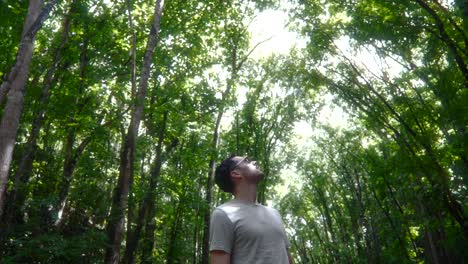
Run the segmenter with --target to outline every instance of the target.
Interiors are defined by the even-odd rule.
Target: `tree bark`
[[[449,35],[442,20],[435,10],[430,7],[427,3],[422,0],[415,0],[420,6],[423,9],[433,18],[438,31],[440,35],[440,39],[445,43],[452,53],[454,57],[456,63],[461,72],[464,77],[465,88],[468,88],[468,68],[466,63],[459,51],[464,49],[458,46],[457,44]]]
[[[211,145],[211,152],[209,164],[209,168],[207,180],[206,185],[206,192],[205,197],[206,207],[204,215],[204,220],[202,252],[202,264],[209,264],[209,231],[211,212],[212,196],[213,180],[215,172],[216,159],[216,155],[219,141],[219,129],[223,114],[225,110],[224,104],[230,94],[235,81],[237,77],[237,73],[240,67],[237,62],[237,52],[236,47],[232,51],[231,73],[231,77],[227,82],[226,89],[222,92],[221,103],[216,118]]]
[[[152,253],[155,246],[155,239],[156,221],[155,217],[156,211],[155,199],[156,191],[156,187],[150,189],[148,201],[146,218],[144,219],[145,227],[144,238],[142,241],[141,258],[141,263],[145,263],[150,264],[154,262],[151,258]],[[161,166],[163,161],[161,156],[161,161],[156,164],[155,174],[160,175]],[[175,140],[167,151],[168,153],[177,145],[177,140]],[[153,182],[153,186],[156,186],[157,182]],[[155,177],[154,180],[158,180]]]
[[[5,195],[15,142],[20,119],[23,107],[25,87],[29,72],[29,66],[33,53],[36,34],[41,27],[44,21],[58,0],[52,0],[41,13],[42,0],[31,0],[29,3],[28,12],[25,21],[17,55],[15,64],[5,80],[0,87],[0,105],[5,99],[5,94],[7,94],[7,100],[0,125],[0,218],[3,216],[5,199]]]
[[[56,220],[51,222],[58,226],[59,226],[63,220],[62,213],[65,207],[73,175],[78,161],[84,150],[91,141],[92,139],[92,135],[89,136],[81,142],[75,151],[74,148],[76,141],[77,128],[73,126],[68,129],[64,146],[65,158],[63,167],[61,183],[60,182],[58,197],[58,202],[54,205],[54,209],[52,212],[52,219]],[[80,68],[79,95],[84,94],[86,86],[87,71],[89,64],[88,50],[89,42],[88,38],[84,38],[80,50]],[[76,113],[80,113],[86,105],[87,99],[77,96],[74,103],[77,105]],[[69,123],[75,123],[76,121],[73,112],[69,119]],[[88,32],[87,27],[85,23],[85,32]]]
[[[136,78],[136,34],[134,29],[132,11],[132,4],[130,0],[126,0],[127,9],[127,13],[130,30],[132,42],[130,53],[131,57],[130,69],[131,75],[131,98],[135,97],[137,87]],[[132,226],[135,204],[134,197],[131,192],[129,196],[128,213],[127,220],[126,249],[123,262],[126,263],[128,262],[127,250],[129,249],[129,244],[132,243],[133,237],[133,231],[131,227]],[[144,166],[144,162],[141,162],[141,171],[143,174]],[[130,184],[131,189],[133,185],[133,180]],[[137,222],[141,222],[141,220],[137,218]],[[134,258],[132,258],[131,262],[134,262]]]
[[[78,147],[73,154],[73,149],[67,150],[66,159],[64,163],[63,174],[62,182],[60,186],[59,197],[54,213],[57,218],[55,225],[59,225],[64,218],[62,214],[65,207],[68,196],[71,183],[77,163],[81,155],[86,147],[92,140],[92,136],[89,136],[82,141]],[[67,141],[67,149],[69,143],[71,148],[73,147],[74,139],[69,138]],[[74,134],[70,135],[74,137]]]
[[[458,223],[463,230],[465,237],[468,237],[468,223],[464,214],[463,208],[458,200],[456,200],[450,188],[450,173],[439,162],[439,160],[430,143],[424,140],[424,135],[419,135],[396,110],[374,87],[362,74],[349,58],[343,55],[342,57],[349,63],[349,65],[356,74],[364,80],[365,86],[385,107],[384,111],[389,111],[389,114],[394,117],[394,118],[413,139],[415,143],[424,149],[428,158],[433,162],[434,169],[436,173],[435,175],[422,164],[418,160],[418,163],[422,170],[426,171],[433,186],[441,192],[441,199],[445,204],[449,213]],[[361,86],[359,82],[353,81],[356,85]]]
[[[43,0],[34,0],[29,2],[28,11],[23,28],[23,30],[15,63],[5,80],[0,87],[0,105],[2,105],[6,99],[7,95],[11,89],[18,89],[23,95],[25,84],[29,70],[29,64],[33,53],[36,34],[41,28],[44,22],[47,18],[50,12],[58,1],[59,0],[51,0],[42,11],[39,13],[43,3]],[[14,95],[14,94],[8,96],[8,98]]]
[[[62,40],[59,46],[57,47],[53,56],[53,61],[43,80],[42,85],[43,86],[41,96],[39,100],[39,110],[35,116],[31,126],[31,130],[19,163],[18,169],[15,174],[14,179],[13,188],[8,195],[8,203],[6,206],[5,219],[4,221],[7,229],[14,228],[10,225],[21,222],[22,214],[22,207],[25,201],[27,194],[26,185],[29,181],[32,171],[32,166],[37,150],[37,140],[41,129],[45,119],[47,105],[50,94],[50,88],[56,82],[58,78],[56,70],[62,57],[62,52],[67,42],[71,23],[71,19],[72,7],[71,7],[63,22],[62,30]]]
[[[202,264],[208,264],[209,258],[209,231],[210,221],[211,213],[210,215],[212,200],[212,196],[213,180],[215,172],[216,159],[215,158],[217,151],[219,140],[219,131],[221,120],[224,112],[224,108],[225,107],[221,106],[216,118],[215,129],[214,129],[211,147],[212,153],[210,159],[208,176],[206,186],[206,190],[205,201],[207,205],[207,208],[204,215],[203,243],[202,250]],[[223,93],[222,100],[223,104],[232,87],[232,82],[233,80],[232,77],[228,84],[226,89]],[[235,76],[235,73],[232,75]]]
[[[176,251],[175,253],[176,247],[177,237],[180,226],[182,219],[182,201],[185,197],[181,197],[177,204],[176,208],[176,213],[174,221],[172,224],[170,234],[169,242],[168,246],[166,263],[169,264],[177,263],[177,256]]]
[[[133,165],[139,126],[143,115],[144,107],[144,103],[147,91],[149,75],[153,57],[154,50],[159,38],[160,24],[162,12],[162,0],[157,0],[155,6],[153,18],[143,61],[141,76],[134,106],[132,110],[131,120],[125,140],[122,145],[123,146],[120,159],[119,177],[117,185],[114,192],[110,215],[107,227],[108,239],[108,245],[106,249],[105,259],[105,263],[118,264],[120,256],[120,245],[123,238],[125,215],[129,190],[129,185],[133,176]]]
[[[206,185],[206,193],[205,197],[206,207],[204,215],[203,242],[202,240],[202,257],[201,264],[209,264],[209,231],[211,212],[212,199],[213,177],[214,179],[217,152],[219,137],[219,131],[220,125],[225,108],[225,103],[229,96],[236,80],[239,71],[255,49],[265,41],[258,42],[243,58],[239,58],[238,51],[238,39],[232,39],[231,56],[231,75],[227,82],[226,87],[221,96],[221,102],[219,106],[219,110],[216,117],[215,127],[213,132],[213,136],[211,144],[211,152],[209,164],[209,170]]]
[[[162,151],[162,146],[164,141],[167,119],[167,112],[164,113],[162,126],[159,132],[158,144],[156,148],[156,156],[151,168],[149,183],[149,188],[142,202],[138,211],[137,221],[135,229],[132,233],[132,237],[128,239],[128,243],[126,246],[125,254],[123,259],[123,263],[130,264],[135,263],[136,251],[137,251],[141,235],[141,232],[145,223],[148,224],[149,223],[144,221],[151,221],[155,214],[149,215],[155,210],[150,210],[150,208],[154,208],[155,194],[157,186],[159,179],[161,168],[163,162]],[[153,248],[151,245],[151,250]]]

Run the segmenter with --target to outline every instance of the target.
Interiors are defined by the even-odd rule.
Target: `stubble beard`
[[[257,183],[264,179],[264,174],[261,170],[257,169],[251,172],[252,180],[253,180]]]

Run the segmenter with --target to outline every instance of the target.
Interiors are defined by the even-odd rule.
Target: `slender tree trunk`
[[[439,263],[445,263],[449,264],[452,263],[445,253],[444,244],[444,239],[441,238],[439,234],[438,229],[433,227],[432,222],[439,216],[435,216],[440,212],[434,212],[428,213],[426,212],[428,217],[424,219],[424,226],[425,224],[424,233],[424,255],[426,256],[426,260],[432,263],[438,264]],[[421,211],[426,211],[425,207],[420,200],[418,205]]]
[[[24,88],[29,70],[29,64],[33,53],[35,38],[38,32],[42,27],[44,22],[48,17],[50,12],[59,0],[52,0],[46,5],[42,11],[40,10],[44,1],[40,0],[31,0],[29,2],[28,11],[23,28],[22,35],[15,63],[5,80],[0,87],[0,105],[2,105],[8,96],[8,100],[14,99],[16,94],[20,91],[20,95],[24,95]],[[7,95],[11,90],[15,90],[11,94]]]
[[[204,217],[204,211],[202,207],[201,209],[201,203],[199,199],[197,202],[197,206],[195,214],[195,223],[196,221],[193,237],[194,242],[193,243],[193,255],[192,264],[200,263],[199,262],[200,251],[201,246],[200,239],[200,234],[203,229],[199,229],[200,225],[198,224],[199,220],[203,215]],[[203,184],[202,182],[202,178],[200,177],[197,182],[197,189],[202,189]],[[191,139],[192,138],[191,142],[192,146],[197,146],[193,144],[195,138],[193,134],[192,135]]]
[[[445,203],[447,210],[458,223],[463,230],[464,235],[468,238],[468,222],[466,219],[463,208],[459,201],[456,200],[450,187],[450,174],[439,162],[439,160],[431,144],[421,139],[421,135],[417,134],[406,121],[386,99],[374,87],[362,74],[349,58],[344,57],[348,62],[355,73],[362,78],[366,83],[365,87],[369,89],[378,99],[381,102],[385,105],[385,107],[389,112],[411,136],[416,144],[422,147],[425,151],[427,156],[433,163],[434,169],[437,174],[435,175],[422,164],[418,160],[419,166],[431,176],[430,180],[435,188],[439,189],[442,201]]]
[[[410,259],[407,249],[405,245],[404,241],[401,236],[401,233],[397,228],[392,218],[391,219],[390,211],[386,208],[384,206],[377,195],[374,189],[371,186],[371,191],[378,205],[386,217],[390,225],[390,226],[393,230],[393,232],[397,238],[398,241],[400,245],[401,249],[404,253],[407,260],[409,261]]]
[[[120,170],[118,182],[114,192],[111,210],[107,227],[108,239],[108,245],[106,249],[105,260],[105,264],[118,264],[120,256],[120,245],[123,238],[125,215],[129,190],[129,185],[133,176],[133,164],[135,155],[136,143],[140,123],[143,116],[144,107],[144,103],[147,91],[148,83],[154,50],[158,41],[160,28],[160,21],[162,13],[162,0],[157,0],[156,3],[153,18],[143,61],[142,70],[135,104],[132,110],[131,120],[125,140],[122,145],[123,146],[120,159]]]
[[[146,217],[148,210],[147,204],[144,200],[140,206],[138,212],[135,229],[131,231],[131,236],[127,238],[127,243],[123,260],[122,262],[126,264],[131,264],[135,263],[136,256],[136,252],[138,248],[138,244],[141,236],[141,231],[143,227],[144,223],[143,222]]]
[[[437,264],[441,263],[439,261],[439,257],[437,251],[433,238],[432,234],[430,230],[425,230],[424,233],[429,249],[427,253],[426,254],[431,263]]]
[[[136,252],[138,248],[139,243],[142,229],[145,224],[145,221],[152,221],[152,218],[154,218],[154,214],[149,215],[155,211],[149,209],[154,207],[155,195],[163,161],[162,152],[162,147],[164,140],[167,121],[167,112],[164,112],[163,122],[159,132],[158,143],[156,150],[156,156],[151,168],[149,183],[149,188],[139,208],[135,230],[133,230],[131,239],[128,240],[128,244],[126,246],[123,263],[128,264],[135,263]],[[153,247],[151,245],[151,252]]]
[[[141,263],[148,264],[154,263],[153,262],[152,258],[151,258],[155,243],[155,239],[156,221],[154,216],[156,211],[155,207],[154,202],[151,202],[146,209],[148,210],[147,215],[145,219],[144,234],[144,238],[142,239],[141,252]]]
[[[390,184],[387,180],[385,176],[383,178],[391,199],[398,209],[402,218],[404,219],[404,228],[409,239],[410,239],[412,247],[415,253],[419,255],[421,253],[420,252],[413,237],[413,235],[410,230],[410,224],[407,220],[399,201],[397,200]]]
[[[468,32],[468,0],[455,0],[455,2],[458,8],[459,8],[459,12],[462,14],[463,22],[463,30],[466,32]]]
[[[138,242],[139,238],[139,233],[141,230],[141,224],[146,214],[146,210],[142,207],[141,208],[137,208],[138,205],[134,195],[130,191],[127,213],[127,222],[126,239],[126,243],[125,252],[121,263],[135,263],[135,256],[133,253],[137,250],[136,246]],[[140,165],[140,175],[144,175],[144,169],[146,165],[144,161],[146,156],[142,156],[142,161]],[[134,183],[132,178],[132,182],[130,182],[130,189],[132,189]],[[137,234],[138,231],[138,238],[134,238]],[[144,203],[144,198],[140,205]],[[135,224],[135,229],[131,228]],[[138,210],[142,208],[144,210]],[[137,218],[135,219],[135,213]],[[131,252],[131,255],[127,254]],[[148,159],[151,160],[151,157]]]
[[[136,34],[134,29],[132,11],[132,3],[130,0],[126,0],[128,20],[131,34],[132,44],[130,53],[131,57],[130,69],[131,75],[131,98],[135,98],[136,94],[137,85],[136,78]],[[130,247],[130,253],[134,253],[133,252],[131,244],[134,239],[134,235],[133,231],[131,227],[133,222],[134,208],[135,201],[134,200],[134,196],[130,192],[129,199],[128,214],[127,221],[127,225],[126,250],[124,256],[123,263],[134,263],[134,255],[128,255],[129,249]],[[141,167],[141,171],[143,174],[144,163],[143,161]],[[139,219],[141,218],[137,219],[137,224],[143,220]],[[130,189],[133,184],[133,180],[130,184]],[[140,228],[138,232],[142,229]]]
[[[141,231],[141,228],[137,228],[142,222],[145,215],[146,211],[138,209],[136,221],[135,218],[135,208],[139,205],[135,205],[136,201],[134,196],[130,191],[129,195],[129,199],[127,213],[127,219],[126,240],[125,245],[126,243],[125,252],[121,263],[135,263],[134,255],[131,255],[131,259],[129,259],[128,252],[133,253],[136,249],[133,243],[135,239],[136,233]],[[145,161],[144,163],[145,158],[143,156],[140,168],[140,175],[144,175]],[[133,182],[130,183],[130,188],[133,188]],[[131,228],[135,224],[135,229]],[[141,210],[143,214],[139,214]]]
[[[463,56],[459,51],[464,49],[458,46],[458,43],[451,38],[447,32],[445,25],[441,18],[434,9],[431,8],[428,3],[423,0],[415,0],[420,6],[423,9],[433,18],[438,31],[439,31],[439,36],[433,33],[435,35],[440,38],[441,41],[445,43],[451,52],[455,61],[463,76],[465,80],[464,81],[465,86],[468,86],[468,68]]]
[[[192,260],[192,264],[196,264],[197,263],[199,247],[198,245],[199,243],[199,228],[198,230],[199,225],[197,224],[196,223],[195,228],[193,234],[193,247]],[[197,217],[198,218],[199,211],[200,211],[198,206],[195,214]]]
[[[5,106],[0,124],[0,218],[2,218],[5,204],[5,195],[15,142],[21,114],[23,107],[25,87],[29,71],[29,67],[33,52],[35,39],[37,32],[42,26],[43,22],[51,10],[58,0],[54,0],[47,5],[41,13],[42,0],[31,0],[29,3],[28,12],[25,21],[17,55],[15,64],[5,80],[0,87],[0,105],[5,99],[7,93],[7,101]]]
[[[5,218],[6,229],[14,228],[11,225],[21,222],[22,216],[22,207],[26,199],[27,194],[26,185],[28,183],[32,170],[32,166],[37,150],[37,140],[41,129],[45,119],[47,105],[50,94],[50,87],[56,82],[58,78],[56,70],[62,57],[62,51],[67,42],[71,23],[71,19],[72,7],[71,7],[63,22],[62,31],[62,41],[55,51],[52,64],[46,74],[43,80],[43,87],[38,106],[39,110],[34,117],[30,133],[20,160],[18,168],[15,174],[13,188],[8,196],[8,201]]]
[[[310,224],[309,222],[309,226],[311,226],[314,234],[317,238],[319,241],[319,245],[316,245],[322,248],[322,250],[325,254],[326,257],[327,255],[329,260],[330,259],[332,258],[332,252],[331,254],[328,246],[329,242],[328,241],[324,241],[319,233],[315,223]],[[325,234],[325,240],[329,240],[326,238],[328,237],[326,233]]]
[[[146,263],[150,264],[154,262],[151,258],[152,253],[155,246],[155,241],[156,219],[156,209],[155,200],[156,188],[151,189],[150,197],[152,197],[148,202],[147,210],[148,210],[145,220],[144,219],[145,225],[145,235],[142,241],[141,252],[141,263]],[[160,174],[161,164],[159,164],[157,168],[158,174]],[[171,148],[175,147],[177,141],[174,141]]]
[[[54,224],[57,228],[61,227],[64,221],[68,216],[69,208],[67,208],[67,201],[71,184],[77,164],[82,154],[88,145],[93,141],[94,137],[93,131],[79,143],[78,147],[74,149],[76,137],[76,130],[73,128],[69,129],[65,143],[65,159],[62,173],[62,177],[58,193],[58,202],[54,205],[53,216],[56,220]],[[100,114],[96,123],[100,125],[105,116],[105,111]],[[77,99],[76,103],[80,106],[77,112],[80,112],[85,105],[85,102],[81,102]],[[101,125],[101,128],[112,124],[119,116]],[[108,105],[112,99],[112,93],[108,99]],[[71,118],[70,122],[74,122],[74,118]]]
[[[92,138],[91,135],[83,140],[75,151],[73,151],[73,144],[75,139],[74,137],[74,133],[69,135],[69,138],[67,138],[67,144],[66,159],[64,163],[62,183],[61,182],[59,193],[59,199],[57,203],[56,207],[54,211],[54,217],[57,217],[55,224],[60,226],[61,220],[65,218],[62,214],[65,207],[68,196],[71,183],[77,163],[80,157],[87,145],[91,142]],[[69,146],[72,149],[68,149]]]
[[[212,195],[212,191],[213,181],[215,170],[215,159],[211,158],[209,165],[209,172],[206,187],[206,191],[205,200],[207,207],[204,217],[203,241],[202,254],[202,264],[209,264],[209,230],[211,218],[210,211],[211,211]],[[214,138],[216,141],[216,150],[217,146],[218,136],[217,130]]]
[[[173,223],[171,227],[168,249],[167,258],[166,263],[168,264],[177,263],[177,256],[176,251],[175,253],[176,247],[177,237],[180,226],[180,224],[182,220],[182,200],[179,200],[177,206],[175,218]],[[184,197],[180,198],[184,200]]]
[[[80,144],[76,151],[74,151],[74,146],[76,142],[76,138],[77,128],[73,126],[68,128],[67,135],[64,144],[64,154],[65,158],[63,166],[61,184],[60,182],[58,197],[58,202],[54,206],[51,218],[55,220],[53,223],[59,225],[63,218],[62,213],[65,206],[74,171],[79,158],[86,147],[91,141],[92,137],[90,136],[84,139]],[[79,94],[84,94],[86,86],[87,71],[89,63],[88,50],[89,42],[87,38],[84,38],[80,50],[80,71],[79,75],[80,79],[79,86]],[[86,99],[84,99],[80,96],[76,96],[74,104],[78,107],[74,110],[76,114],[82,111],[86,104]],[[73,112],[69,119],[69,123],[73,123],[76,122]],[[85,25],[85,32],[88,31]]]
[[[129,25],[131,33],[132,44],[131,51],[131,59],[130,68],[131,76],[132,98],[134,98],[136,94],[137,85],[136,82],[136,33],[134,27],[132,12],[132,4],[130,0],[126,0],[127,10]]]
[[[225,110],[224,104],[230,94],[235,81],[237,77],[237,73],[239,69],[237,62],[237,53],[234,48],[232,55],[232,59],[231,70],[232,68],[231,76],[227,83],[226,89],[222,93],[221,105],[217,114],[216,119],[211,145],[211,152],[209,164],[209,168],[206,186],[206,190],[205,201],[207,206],[204,215],[203,243],[202,246],[202,264],[209,264],[209,230],[211,213],[212,197],[213,180],[215,172],[216,160],[218,146],[219,140],[219,129],[223,114]]]

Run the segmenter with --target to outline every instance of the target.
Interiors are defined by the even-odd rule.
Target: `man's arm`
[[[211,264],[230,264],[230,254],[224,251],[220,250],[214,250],[210,252],[210,256]]]
[[[230,253],[232,248],[234,233],[233,225],[231,221],[228,217],[225,212],[220,209],[215,209],[212,214],[211,218],[210,229],[210,248],[210,254],[211,264],[230,264]]]

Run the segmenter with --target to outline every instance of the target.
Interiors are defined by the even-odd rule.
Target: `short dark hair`
[[[233,193],[234,189],[234,184],[232,180],[230,175],[232,170],[233,170],[241,157],[236,156],[232,156],[222,161],[217,167],[215,171],[215,182],[218,186],[219,188],[225,192]]]

